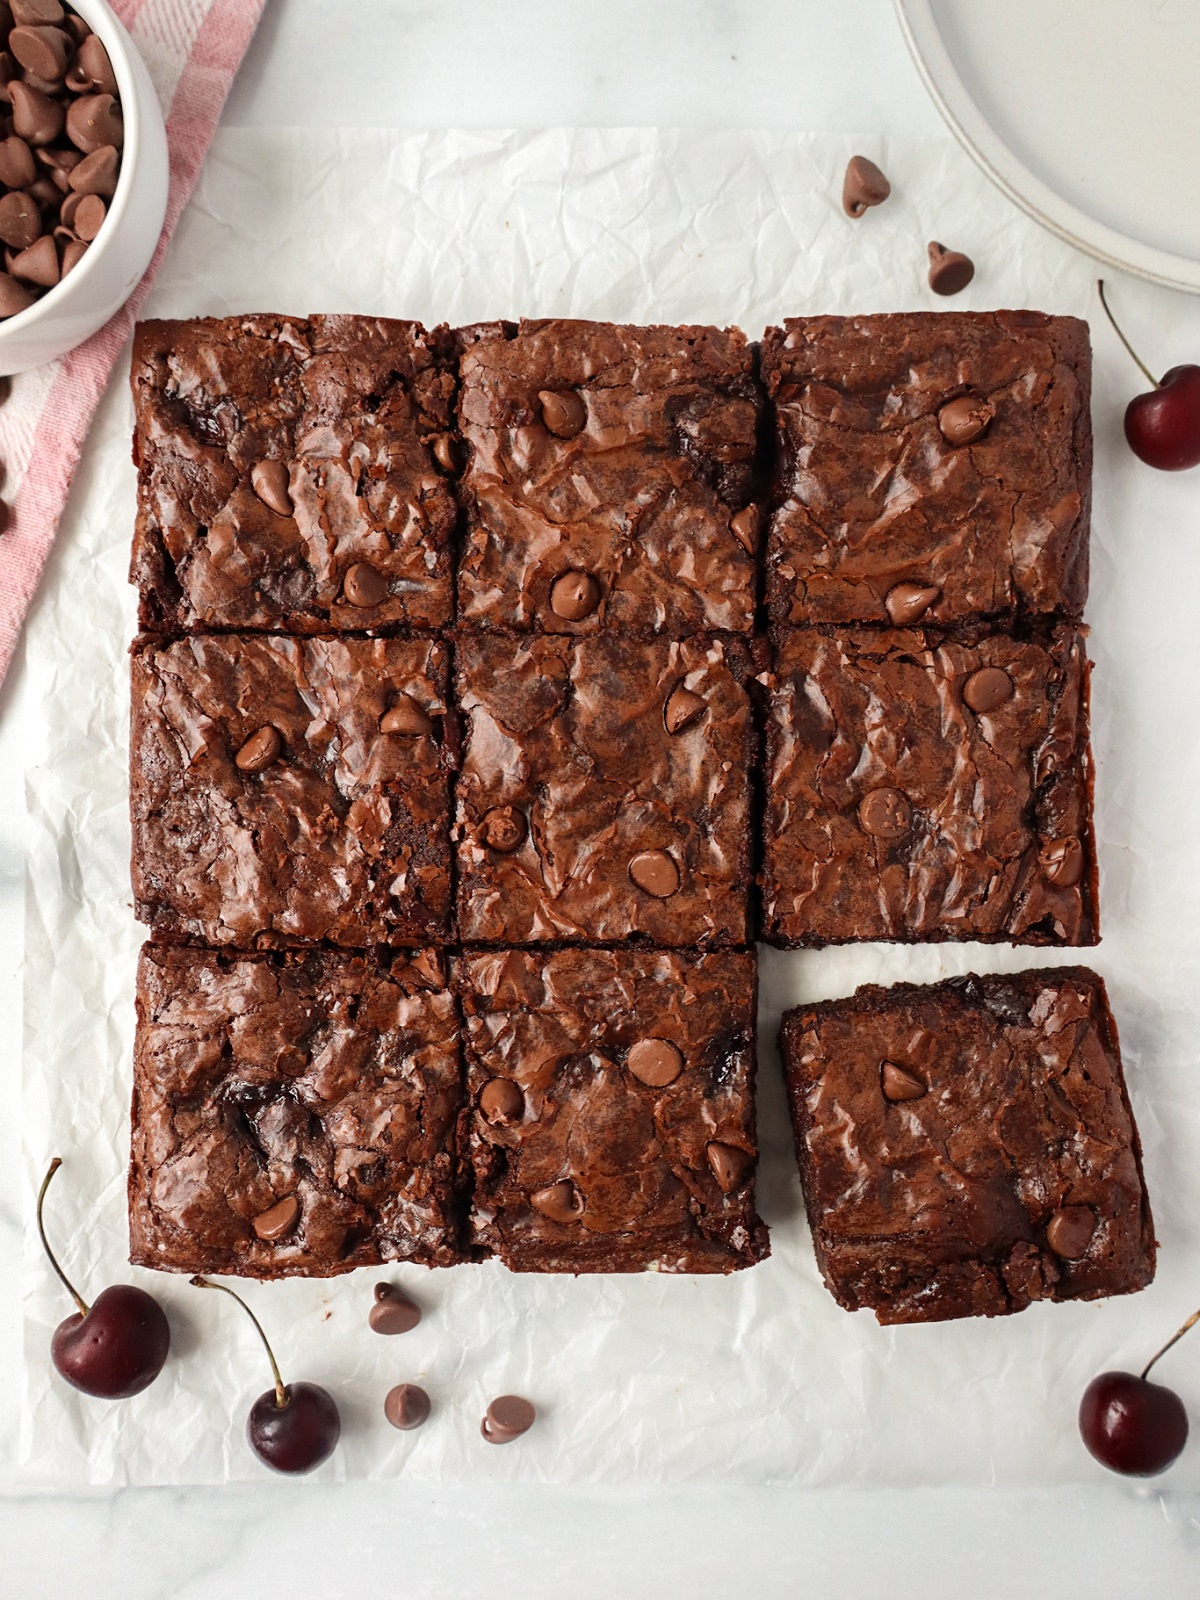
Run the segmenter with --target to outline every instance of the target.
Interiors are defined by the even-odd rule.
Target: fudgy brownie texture
[[[948,623],[1031,614],[1079,618],[1087,593],[1091,470],[1090,349],[1086,324],[1074,319],[1013,311],[790,319],[764,335],[762,375],[776,410],[778,437],[776,504],[767,540],[767,603],[773,623]]]
[[[1116,1029],[1101,978],[1086,968],[1066,967],[1002,976],[956,978],[933,986],[862,987],[853,998],[799,1008],[785,1014],[780,1041],[791,1103],[802,1182],[819,1266],[832,1293],[845,1309],[871,1308],[883,1324],[1018,1312],[1034,1300],[1091,1299],[1139,1290],[1153,1278],[1156,1247],[1138,1140],[1122,1074]]]
[[[129,1199],[132,1261],[171,1271],[228,1273],[253,1277],[326,1276],[389,1260],[446,1266],[460,1259],[453,1205],[455,1125],[461,1102],[458,1014],[436,953],[420,951],[385,959],[324,951],[247,955],[147,944],[139,963]]]
[[[454,759],[452,722],[447,720],[447,648],[430,640],[298,639],[259,635],[189,637],[164,646],[142,639],[132,657],[131,793],[134,889],[138,916],[160,937],[248,947],[323,940],[345,945],[438,943],[446,937],[451,909],[449,769]]]
[[[460,1142],[469,1152],[475,1186],[470,1238],[514,1270],[548,1272],[729,1272],[768,1255],[767,1231],[754,1212],[756,1141],[753,1092],[756,967],[753,954],[578,950],[469,952],[455,961],[455,984],[465,1010],[467,1089]]]
[[[458,579],[458,612],[464,626],[566,634],[618,631],[679,636],[710,630],[750,631],[754,620],[759,512],[753,503],[760,399],[752,350],[741,331],[701,327],[633,327],[557,319],[466,330],[460,368],[459,417],[468,453],[461,482],[467,520]]]
[[[136,416],[134,452],[140,475],[131,578],[140,590],[140,625],[151,632],[246,628],[304,634],[447,624],[453,617],[450,547],[457,514],[448,476],[453,467],[453,343],[446,329],[428,333],[417,323],[348,316],[289,317],[260,315],[180,322],[146,321],[136,330],[131,374]]]
[[[865,940],[930,941],[954,939],[1085,946],[1098,941],[1096,863],[1091,824],[1092,771],[1087,718],[1088,662],[1079,630],[1059,625],[1039,643],[981,630],[954,640],[921,630],[788,631],[781,635],[769,698],[762,882],[765,938],[782,946]]]
[[[562,941],[609,943],[636,938],[666,946],[743,943],[747,937],[747,894],[750,876],[749,768],[755,742],[748,694],[749,652],[739,640],[696,638],[684,641],[482,635],[460,639],[456,659],[457,697],[465,718],[462,768],[456,790],[458,932],[465,941],[513,944]]]

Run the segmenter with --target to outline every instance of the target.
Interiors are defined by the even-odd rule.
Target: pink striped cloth
[[[0,409],[0,457],[7,471],[3,494],[12,507],[10,528],[0,536],[0,682],[6,674],[57,528],[80,451],[98,403],[161,262],[168,241],[191,194],[233,80],[260,17],[265,0],[110,0],[146,63],[165,112],[171,171],[168,207],[162,237],[149,267],[124,308],[90,339],[66,357],[14,378],[11,397]]]

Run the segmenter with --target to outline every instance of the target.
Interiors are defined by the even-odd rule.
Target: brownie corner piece
[[[1057,617],[1078,621],[1086,599],[1091,492],[1090,347],[1086,322],[1028,311],[796,318],[766,332],[761,368],[777,421],[778,468],[766,553],[768,610],[774,624],[953,624],[986,618]]]
[[[780,1039],[802,1182],[819,1267],[833,1295],[845,1309],[870,1308],[884,1325],[1021,1311],[1035,1300],[1091,1299],[1137,1291],[1153,1279],[1156,1247],[1138,1137],[1122,1073],[1117,1033],[1101,978],[1086,968],[1066,967],[918,985],[866,986],[850,998],[797,1008],[784,1016]]]
[[[391,1260],[448,1266],[461,1259],[454,1202],[454,1138],[461,1094],[457,1011],[437,952],[413,951],[387,959],[316,950],[253,955],[149,944],[143,947],[138,972],[129,1204],[131,1261],[167,1271],[259,1277],[326,1276]]]
[[[229,629],[314,633],[446,625],[454,616],[450,553],[457,512],[451,485],[454,378],[453,342],[446,329],[426,330],[418,323],[367,317],[250,315],[230,318],[142,322],[135,331],[132,371],[138,498],[130,577],[139,590],[139,621],[145,631],[172,633]]]
[[[756,970],[753,953],[565,949],[468,951],[455,961],[455,985],[463,1007],[467,1074],[461,1143],[468,1152],[475,1186],[470,1230],[473,1243],[515,1271],[724,1273],[752,1265],[770,1253],[767,1232],[754,1210],[754,1175],[757,1153],[753,1086]]]
[[[713,629],[750,633],[754,620],[759,520],[756,458],[761,402],[753,349],[739,330],[708,327],[638,327],[572,320],[545,320],[468,331],[460,362],[459,416],[468,457],[461,480],[466,520],[458,579],[458,613],[462,627],[578,635],[616,631],[677,637]]]

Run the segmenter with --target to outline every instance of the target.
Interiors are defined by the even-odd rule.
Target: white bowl
[[[24,311],[0,323],[0,375],[15,374],[63,355],[91,336],[120,309],[144,273],[154,253],[166,214],[169,173],[167,140],[161,109],[147,70],[121,23],[104,0],[70,0],[73,9],[88,23],[105,46],[115,73],[124,121],[124,141],[118,185],[99,233],[73,271]]]

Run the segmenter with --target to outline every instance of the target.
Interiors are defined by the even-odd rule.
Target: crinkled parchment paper
[[[1091,619],[1105,940],[1091,959],[1111,983],[1163,1250],[1158,1282],[1141,1296],[1084,1306],[1039,1305],[1014,1318],[887,1330],[836,1307],[815,1273],[785,1119],[773,1040],[783,1006],[879,982],[1076,959],[999,947],[858,948],[763,956],[760,1069],[761,1209],[773,1228],[773,1258],[730,1279],[514,1277],[497,1265],[394,1273],[426,1309],[416,1332],[384,1340],[366,1329],[374,1274],[246,1287],[288,1374],[326,1383],[343,1405],[344,1442],[323,1475],[539,1480],[1062,1484],[1096,1475],[1078,1442],[1073,1414],[1085,1380],[1110,1365],[1139,1365],[1200,1297],[1200,1109],[1198,951],[1200,744],[1191,730],[1200,693],[1194,618],[1200,572],[1193,514],[1150,529],[1133,515],[1138,467],[1119,444],[1118,417],[1131,375],[1108,332],[1097,325],[1097,482]],[[454,322],[521,314],[740,324],[752,336],[786,313],[929,308],[924,246],[931,237],[971,253],[981,270],[955,307],[1028,306],[1095,317],[1094,268],[1007,204],[950,141],[884,143],[772,134],[597,130],[524,134],[223,131],[153,293],[151,314],[177,317],[261,310],[383,313]],[[70,1308],[28,1233],[23,1458],[26,1480],[54,1485],[207,1482],[261,1473],[242,1436],[245,1410],[269,1379],[252,1327],[227,1300],[127,1266],[124,1199],[135,958],[142,936],[128,904],[127,661],[134,602],[124,580],[134,512],[130,405],[122,371],[99,414],[29,642],[21,705],[31,740],[24,1103],[27,1194],[55,1151],[68,1158],[49,1202],[51,1232],[85,1289],[131,1276],[161,1294],[173,1324],[173,1355],[161,1379],[135,1400],[111,1405],[74,1394],[51,1372],[48,1335]],[[895,185],[892,200],[853,224],[839,210],[841,172],[856,148],[878,159]],[[540,1421],[520,1443],[498,1450],[481,1441],[478,1421],[490,1396],[509,1390],[534,1398]],[[436,1407],[427,1427],[401,1435],[383,1421],[383,1393],[402,1379],[424,1384]],[[1200,1360],[1181,1345],[1170,1378],[1200,1408]],[[1191,1451],[1171,1481],[1200,1486],[1200,1451]]]

